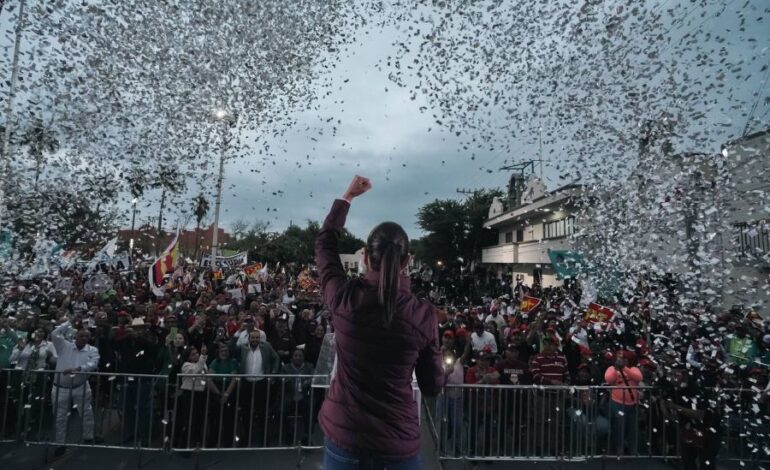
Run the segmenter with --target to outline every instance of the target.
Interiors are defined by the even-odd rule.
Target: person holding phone
[[[437,311],[429,302],[419,300],[411,293],[409,279],[405,272],[409,262],[408,237],[402,227],[393,222],[385,222],[376,226],[368,236],[364,254],[366,277],[349,279],[340,259],[338,245],[352,201],[372,188],[370,180],[356,175],[341,199],[335,200],[316,239],[316,257],[323,300],[331,315],[337,350],[337,369],[319,416],[320,425],[325,435],[324,466],[326,470],[367,468],[384,466],[390,469],[419,469],[420,435],[418,411],[411,384],[414,371],[421,392],[432,397],[440,392],[445,382],[443,359],[439,349]]]

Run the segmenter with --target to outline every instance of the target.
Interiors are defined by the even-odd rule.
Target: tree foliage
[[[417,224],[426,234],[420,239],[412,241],[412,250],[418,260],[432,264],[438,261],[451,265],[479,259],[481,254],[481,247],[496,243],[496,234],[492,231],[484,228],[483,224],[486,219],[493,197],[502,195],[502,191],[498,189],[476,191],[461,201],[451,199],[435,200],[421,207],[417,214]]]
[[[230,248],[243,251],[248,251],[251,259],[257,260],[274,264],[278,262],[285,264],[289,263],[308,264],[314,263],[315,249],[315,240],[321,228],[320,224],[316,221],[308,220],[305,227],[291,225],[282,232],[269,231],[269,224],[258,220],[235,241],[229,244]],[[350,233],[347,229],[343,229],[340,240],[339,249],[341,253],[353,253],[364,246],[364,242]]]

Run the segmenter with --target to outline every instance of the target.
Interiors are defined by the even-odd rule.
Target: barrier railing
[[[210,374],[195,375],[180,374],[177,381],[179,393],[175,394],[173,427],[171,435],[171,449],[175,451],[204,450],[321,448],[322,438],[314,435],[318,413],[325,389],[311,386],[315,375],[266,375],[260,376],[233,374],[227,375]]]
[[[161,375],[9,370],[0,370],[1,440],[40,444],[181,452],[219,450],[294,449],[319,449],[323,442],[316,418],[325,392],[318,375],[179,375],[173,380]],[[630,393],[628,387],[448,385],[437,398],[426,400],[431,429],[440,459],[509,460],[583,460],[607,457],[620,458],[677,458],[694,444],[682,441],[689,421],[668,406],[665,392],[646,386],[632,389],[639,396],[637,406],[624,407],[612,401],[611,392]],[[718,451],[718,459],[765,463],[770,461],[770,409],[767,395],[757,389],[721,389],[711,392],[717,417],[712,424],[720,439],[707,451]]]
[[[316,449],[321,447],[322,437],[316,434],[317,417],[326,387],[311,386],[315,375],[224,375],[210,374],[192,375],[180,374],[172,381],[168,376],[114,373],[5,370],[0,371],[2,418],[0,425],[0,440],[61,446],[183,451],[245,449]]]
[[[713,390],[717,422],[712,424],[719,441],[706,443],[717,448],[698,448],[704,443],[682,442],[682,436],[688,435],[693,419],[677,412],[660,390],[648,387],[482,385],[448,385],[436,399],[426,401],[433,434],[440,458],[446,460],[560,460],[579,461],[606,457],[619,458],[679,458],[683,452],[710,453],[722,460],[770,462],[770,421],[766,404],[759,390],[731,389]],[[618,401],[637,402],[632,406],[619,404],[611,399],[614,390]]]

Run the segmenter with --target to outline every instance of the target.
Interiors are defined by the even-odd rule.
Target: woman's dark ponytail
[[[400,282],[401,265],[408,255],[408,237],[401,226],[392,222],[386,222],[377,226],[368,237],[367,244],[367,250],[371,269],[380,273],[378,289],[378,303],[382,310],[383,316],[383,324],[389,327],[396,312]]]

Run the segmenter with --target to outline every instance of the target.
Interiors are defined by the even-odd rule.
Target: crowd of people
[[[314,420],[324,394],[313,391],[310,378],[289,378],[313,375],[326,334],[333,330],[309,269],[289,269],[252,277],[237,269],[215,277],[210,270],[187,268],[174,273],[163,298],[153,295],[142,270],[109,272],[113,286],[100,292],[83,292],[85,278],[76,270],[60,274],[71,279],[71,288],[59,289],[54,278],[7,282],[0,319],[0,400],[5,405],[4,435],[24,435],[29,439],[49,439],[62,444],[73,440],[67,424],[73,412],[81,417],[81,434],[75,438],[86,442],[117,438],[95,424],[109,408],[118,408],[123,416],[118,426],[121,444],[146,445],[167,439],[174,448],[255,446],[311,440],[309,423]],[[665,310],[651,306],[643,293],[627,302],[606,304],[615,315],[603,322],[586,318],[578,284],[546,289],[508,284],[503,295],[479,297],[457,295],[436,309],[448,386],[442,397],[450,444],[459,448],[466,433],[470,452],[490,455],[496,438],[494,430],[504,428],[510,433],[535,433],[537,425],[506,406],[478,405],[478,395],[483,390],[457,386],[467,384],[528,386],[536,407],[560,411],[548,420],[591,428],[608,453],[634,454],[650,442],[640,437],[639,423],[651,405],[659,419],[679,423],[675,431],[660,427],[662,433],[676,434],[688,462],[713,462],[723,440],[723,424],[739,419],[754,426],[752,437],[759,453],[767,443],[770,324],[755,312],[744,309],[725,311],[684,309],[671,300]],[[430,280],[416,272],[412,288],[430,297]],[[576,413],[580,400],[601,402],[594,413]],[[738,389],[734,402],[726,405],[719,391]],[[617,388],[583,394],[584,387],[605,385]],[[553,396],[541,387],[567,388]]]
[[[328,313],[322,307],[310,270],[286,269],[268,275],[260,272],[250,276],[238,268],[221,273],[200,269],[180,269],[169,278],[163,298],[152,294],[142,268],[130,272],[108,271],[112,286],[99,292],[84,292],[85,276],[76,270],[62,273],[71,289],[56,289],[56,278],[8,282],[0,316],[0,369],[5,369],[0,387],[6,411],[3,427],[6,436],[20,434],[30,440],[45,439],[53,426],[53,442],[102,441],[135,446],[147,446],[167,438],[175,448],[262,446],[309,438],[308,420],[318,411],[323,392],[311,403],[311,380],[329,325]],[[121,418],[117,430],[98,425],[113,408]],[[80,418],[81,435],[68,436],[68,423],[74,411]],[[285,420],[277,427],[278,416]],[[287,376],[306,376],[299,380]]]
[[[528,451],[541,456],[550,451],[542,446],[566,444],[565,429],[591,432],[597,451],[614,455],[673,455],[680,450],[687,468],[712,468],[727,434],[725,426],[733,426],[734,435],[745,437],[745,455],[767,460],[770,440],[770,407],[768,377],[770,369],[770,323],[754,309],[735,308],[721,313],[706,306],[698,309],[680,307],[673,295],[661,302],[662,292],[645,295],[643,288],[628,301],[593,306],[612,316],[600,321],[590,315],[588,306],[580,306],[581,294],[578,284],[544,289],[515,284],[510,294],[482,299],[477,306],[448,307],[440,312],[440,334],[448,377],[448,387],[438,413],[445,419],[444,444],[451,451],[490,456],[500,454],[501,443],[519,442],[515,436],[524,434],[537,441]],[[469,389],[461,384],[528,386],[497,392],[493,388]],[[534,410],[512,411],[515,401],[534,404]],[[648,298],[657,296],[658,309],[652,306]],[[478,445],[477,433],[484,434],[484,445]],[[507,452],[525,452],[512,445]]]

